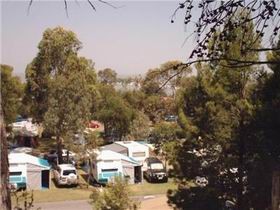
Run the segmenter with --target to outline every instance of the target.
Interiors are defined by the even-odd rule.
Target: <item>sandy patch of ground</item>
[[[140,210],[172,210],[172,209],[167,203],[167,199],[166,195],[159,195],[154,198],[149,199],[145,200],[142,201],[141,204]]]

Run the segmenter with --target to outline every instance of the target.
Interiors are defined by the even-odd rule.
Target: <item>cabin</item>
[[[109,150],[101,150],[97,152],[97,156],[96,160],[92,162],[92,168],[89,167],[90,161],[86,164],[85,170],[94,181],[101,184],[105,184],[111,181],[113,181],[114,177],[120,176],[124,178],[131,184],[142,182],[142,166],[135,160],[119,153]]]
[[[135,160],[140,164],[142,165],[145,159],[149,157],[149,148],[147,145],[134,141],[117,141],[113,143],[102,147],[102,149],[109,150],[122,154],[134,159]]]
[[[27,154],[23,153],[11,153],[8,155],[9,163],[9,181],[10,185],[17,189],[22,188],[26,188],[31,190],[45,189],[50,187],[50,166],[46,160]]]

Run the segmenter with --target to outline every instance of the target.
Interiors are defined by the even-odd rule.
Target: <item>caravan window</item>
[[[12,176],[21,176],[22,174],[22,172],[18,171],[20,172],[10,172],[9,175]]]
[[[76,171],[74,170],[63,170],[63,174],[64,176],[68,176],[70,174],[76,174]]]
[[[161,170],[165,168],[164,167],[162,163],[152,163],[151,165],[151,169],[157,170]]]
[[[132,155],[134,157],[145,157],[145,152],[133,152]]]
[[[101,169],[102,172],[117,172],[119,170],[117,169]]]

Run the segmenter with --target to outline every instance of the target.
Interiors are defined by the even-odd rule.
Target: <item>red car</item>
[[[88,126],[90,128],[99,128],[100,126],[100,124],[95,121],[91,121]]]

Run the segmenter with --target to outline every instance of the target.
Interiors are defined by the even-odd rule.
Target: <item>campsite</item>
[[[280,0],[199,0],[165,1],[58,0],[50,1],[37,0],[7,1],[0,1],[1,15],[1,60],[0,135],[1,175],[0,184],[1,190],[0,209],[7,210],[50,210],[54,209],[67,210],[77,209],[116,210],[279,210],[280,202],[280,10]]]

